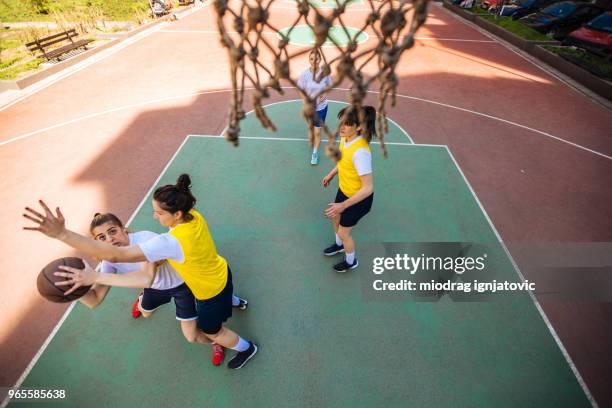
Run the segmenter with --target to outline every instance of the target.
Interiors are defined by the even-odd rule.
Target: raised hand
[[[54,215],[44,201],[39,200],[39,204],[43,208],[45,215],[42,214],[29,207],[25,207],[26,213],[23,214],[23,217],[39,225],[35,227],[23,227],[24,230],[39,231],[52,238],[60,238],[62,234],[64,234],[66,230],[65,225],[65,219],[58,206],[56,209],[56,214]]]

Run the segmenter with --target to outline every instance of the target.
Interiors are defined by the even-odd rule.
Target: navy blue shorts
[[[215,334],[220,331],[224,322],[232,316],[232,303],[233,287],[231,270],[228,264],[228,274],[226,286],[219,294],[209,299],[203,300],[196,300],[196,304],[198,316],[198,326],[205,334]]]
[[[340,226],[347,227],[354,227],[363,216],[370,212],[373,203],[373,199],[374,193],[373,193],[361,201],[347,208],[341,213],[340,220]],[[335,203],[341,203],[347,200],[348,198],[339,188],[335,199]]]
[[[162,290],[150,288],[145,288],[140,304],[142,310],[146,312],[152,312],[161,306],[168,303],[173,299],[175,304],[176,312],[176,319],[181,321],[194,320],[198,317],[195,297],[185,283],[174,288]]]
[[[326,117],[328,109],[328,105],[326,107],[320,110],[316,111],[315,117],[313,123],[315,128],[319,128],[322,127],[325,122]]]

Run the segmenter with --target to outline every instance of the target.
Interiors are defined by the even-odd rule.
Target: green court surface
[[[329,221],[323,217],[323,210],[335,195],[335,186],[324,190],[320,180],[332,166],[325,158],[316,168],[308,165],[310,149],[305,139],[305,126],[298,114],[298,102],[272,105],[267,109],[280,128],[276,135],[260,129],[251,115],[244,121],[239,149],[218,137],[188,137],[156,185],[172,183],[182,171],[191,174],[200,212],[206,217],[220,253],[230,261],[236,293],[251,302],[248,311],[236,311],[228,326],[261,344],[259,354],[242,370],[234,371],[210,365],[210,347],[188,344],[181,335],[172,304],[161,308],[149,319],[132,320],[129,308],[138,291],[114,288],[101,307],[92,311],[77,303],[26,379],[22,387],[67,389],[68,398],[61,406],[132,407],[146,406],[221,407],[581,407],[591,405],[529,295],[519,294],[506,301],[460,302],[444,296],[435,302],[365,297],[362,283],[373,275],[371,266],[364,257],[359,268],[342,275],[330,270],[336,260],[323,257],[321,251],[333,238]],[[407,242],[476,242],[492,244],[494,277],[519,282],[519,277],[446,147],[410,145],[402,131],[393,125],[389,139],[389,151],[389,160],[382,159],[378,145],[373,145],[376,193],[373,210],[360,224],[355,236],[358,243]],[[154,220],[148,197],[129,226],[134,230],[164,231]],[[329,123],[341,104],[330,105]]]
[[[368,35],[364,32],[360,32],[359,28],[336,26],[332,26],[329,30],[328,40],[323,43],[321,47],[334,47],[337,45],[342,46],[346,46],[351,40],[355,40],[358,45],[368,40]],[[279,32],[286,36],[288,33],[289,37],[290,43],[305,46],[312,46],[315,42],[315,35],[312,29],[306,25],[298,25],[289,32],[289,28],[282,28]]]

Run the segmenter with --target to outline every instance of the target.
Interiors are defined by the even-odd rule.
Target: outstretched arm
[[[39,202],[45,213],[44,215],[36,211],[29,207],[25,207],[26,213],[22,214],[25,218],[34,222],[39,225],[36,227],[24,227],[25,230],[37,231],[41,232],[49,237],[59,240],[87,255],[112,262],[142,262],[147,260],[140,248],[136,245],[124,247],[117,247],[103,242],[97,241],[92,238],[81,235],[65,228],[65,219],[58,206],[56,210],[55,216],[44,202],[41,199]]]
[[[102,284],[100,285],[138,288],[145,288],[150,287],[155,277],[156,267],[157,263],[145,263],[140,271],[123,274],[117,274],[101,273],[95,270],[85,261],[85,268],[81,269],[65,266],[59,266],[60,271],[54,272],[55,275],[67,278],[67,280],[55,283],[58,286],[65,286],[74,285],[71,289],[65,292],[66,296],[82,286],[95,285]]]

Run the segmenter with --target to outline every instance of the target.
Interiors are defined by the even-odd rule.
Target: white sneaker
[[[311,165],[317,165],[318,163],[318,154],[317,152],[313,152],[311,156]]]

